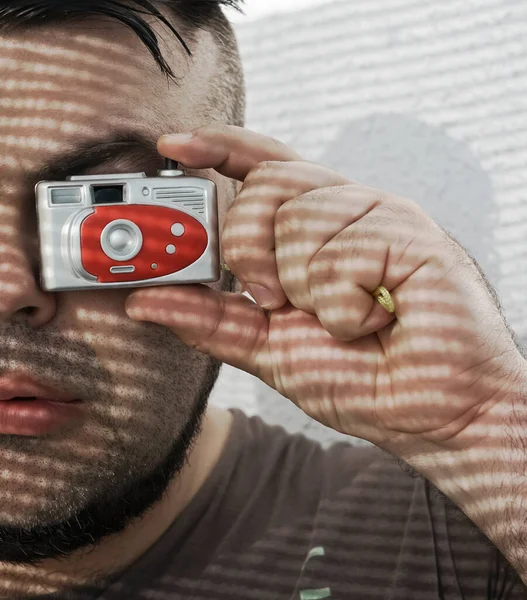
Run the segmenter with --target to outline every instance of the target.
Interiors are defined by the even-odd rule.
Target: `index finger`
[[[297,161],[303,158],[284,144],[274,139],[240,127],[214,124],[200,128],[189,134],[163,135],[158,142],[158,151],[164,156],[182,163],[185,167],[193,169],[205,169],[212,168],[221,174],[232,179],[243,181],[251,170],[264,161]]]

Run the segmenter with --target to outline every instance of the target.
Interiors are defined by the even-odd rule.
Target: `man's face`
[[[165,460],[164,469],[178,469],[217,372],[217,364],[180,343],[173,334],[154,325],[134,323],[125,314],[124,303],[129,290],[114,290],[44,294],[38,287],[37,254],[37,229],[33,188],[36,178],[52,179],[49,167],[70,148],[72,158],[78,158],[78,145],[93,143],[102,148],[103,164],[87,164],[78,174],[146,171],[151,177],[162,164],[161,157],[138,146],[107,144],[116,130],[147,137],[153,144],[161,133],[186,131],[221,117],[213,113],[210,86],[218,70],[216,46],[210,33],[200,32],[191,59],[165,29],[163,38],[170,43],[169,61],[177,75],[178,84],[168,83],[139,41],[120,24],[98,21],[76,25],[49,27],[0,35],[0,381],[26,375],[81,400],[79,416],[51,435],[28,436],[0,434],[0,561],[35,559],[29,541],[22,550],[20,543],[32,538],[41,556],[53,556],[54,532],[63,537],[72,523],[109,515],[110,524],[122,518],[119,499],[132,490]],[[233,189],[225,180],[216,180],[223,211],[232,197]],[[71,549],[87,541],[77,534],[78,542],[69,538],[62,547]],[[135,507],[139,512],[152,502],[154,494]],[[215,178],[210,172],[199,174]]]

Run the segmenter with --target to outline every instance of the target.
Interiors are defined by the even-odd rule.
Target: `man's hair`
[[[245,93],[243,72],[241,67],[236,40],[233,30],[223,11],[226,6],[240,10],[244,0],[8,0],[0,0],[0,34],[16,30],[29,30],[41,26],[73,22],[94,17],[110,18],[120,22],[135,33],[151,54],[164,74],[169,78],[176,79],[171,66],[163,55],[158,38],[152,26],[153,19],[163,24],[174,36],[176,43],[180,43],[188,54],[193,55],[186,41],[194,42],[197,29],[209,30],[215,38],[221,55],[218,72],[210,84],[214,102],[210,102],[206,116],[210,120],[218,120],[243,127],[245,114]]]
[[[95,16],[109,17],[121,22],[134,31],[152,55],[164,73],[173,78],[172,69],[163,56],[159,46],[157,37],[146,19],[152,17],[163,23],[175,36],[190,56],[191,52],[184,38],[171,21],[162,14],[159,7],[165,6],[184,23],[184,32],[191,36],[195,28],[205,28],[219,35],[223,42],[230,28],[222,9],[227,6],[239,9],[244,0],[156,0],[152,2],[148,0],[72,0],[0,0],[0,31],[38,26],[51,23],[72,21]]]

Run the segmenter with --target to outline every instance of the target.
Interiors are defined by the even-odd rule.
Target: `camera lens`
[[[100,239],[101,246],[105,254],[110,258],[117,261],[127,261],[135,257],[142,248],[143,238],[140,228],[134,222],[124,219],[118,219],[111,222],[103,229]]]
[[[108,240],[109,244],[114,251],[120,253],[124,254],[128,254],[135,244],[136,242],[134,235],[132,232],[124,228],[120,229],[117,229],[111,232],[108,236]]]
[[[103,204],[124,203],[124,185],[112,185],[110,186],[93,186],[94,200],[94,204]]]

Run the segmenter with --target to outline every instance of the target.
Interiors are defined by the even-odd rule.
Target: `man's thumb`
[[[132,293],[127,299],[125,307],[129,317],[138,321],[148,321],[168,327],[186,344],[204,353],[211,355],[224,362],[257,376],[262,353],[266,352],[268,335],[268,318],[263,310],[243,295],[217,291],[208,287],[196,285],[197,286],[175,286],[145,289]]]

